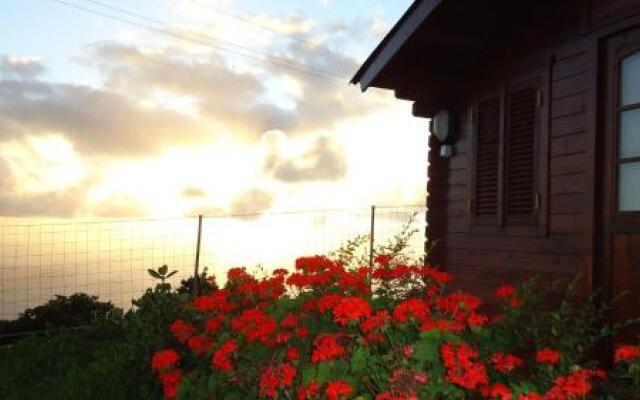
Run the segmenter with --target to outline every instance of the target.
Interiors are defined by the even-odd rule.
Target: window
[[[624,212],[640,211],[640,162],[640,51],[623,58],[621,63],[618,113],[619,123],[617,167],[618,171],[618,185],[617,189],[618,201],[618,211]]]
[[[537,224],[537,216],[540,205],[538,170],[539,162],[536,149],[540,146],[540,125],[542,98],[539,78],[508,84],[501,92],[482,99],[477,102],[475,112],[475,132],[473,158],[471,213],[473,224],[483,226],[529,226]]]

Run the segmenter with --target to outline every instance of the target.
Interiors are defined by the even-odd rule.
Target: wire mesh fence
[[[92,221],[88,222],[0,224],[0,319],[13,319],[26,309],[42,304],[58,295],[69,295],[80,292],[99,296],[102,301],[108,300],[125,309],[131,307],[131,300],[138,297],[155,283],[146,271],[164,264],[179,272],[170,279],[174,285],[194,274],[197,252],[200,272],[206,267],[209,274],[215,275],[219,284],[224,284],[227,269],[237,266],[245,266],[249,269],[260,265],[267,270],[277,268],[291,268],[295,259],[303,255],[325,254],[338,248],[342,243],[359,235],[373,235],[376,244],[384,243],[400,232],[410,219],[414,220],[413,227],[420,232],[413,236],[409,249],[417,257],[423,256],[425,208],[421,206],[395,206],[355,209],[329,210],[234,216],[203,216],[200,243],[198,248],[198,217],[148,220]]]

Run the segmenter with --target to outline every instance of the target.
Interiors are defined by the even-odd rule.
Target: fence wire
[[[131,300],[138,297],[148,288],[156,284],[146,271],[164,264],[179,272],[169,280],[174,285],[194,274],[198,226],[198,217],[188,218],[48,223],[0,223],[0,319],[13,319],[26,309],[42,304],[58,295],[68,295],[81,292],[98,296],[103,301],[109,301],[126,310],[131,307]],[[201,272],[206,266],[209,273],[215,275],[219,284],[224,284],[226,272],[230,267],[245,266],[250,269],[260,266],[267,270],[278,268],[291,268],[295,259],[303,255],[325,254],[336,249],[347,240],[371,233],[372,208],[329,210],[233,216],[203,216],[199,263]],[[425,206],[375,207],[374,220],[375,244],[383,244],[399,232],[412,216],[416,219],[413,227],[419,231],[412,239],[410,249],[417,258],[423,255],[424,245]]]

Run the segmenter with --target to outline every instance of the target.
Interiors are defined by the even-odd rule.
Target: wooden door
[[[603,138],[601,149],[605,154],[600,154],[602,179],[602,213],[600,241],[604,247],[602,253],[602,265],[605,288],[613,297],[628,291],[614,307],[613,318],[617,321],[640,316],[640,28],[613,37],[607,41],[606,64],[602,101],[604,115]],[[619,340],[624,341],[635,341],[640,329],[628,329],[621,334]]]

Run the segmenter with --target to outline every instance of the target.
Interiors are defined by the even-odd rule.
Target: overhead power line
[[[157,19],[152,18],[121,8],[95,0],[84,0],[84,1],[95,4],[110,10],[145,21],[170,28],[171,30],[163,29],[134,21],[130,19],[73,3],[65,0],[50,0],[61,5],[105,18],[117,21],[143,29],[167,36],[209,47],[215,50],[234,54],[252,60],[266,62],[320,78],[332,81],[336,83],[344,84],[345,80],[329,72],[309,67],[299,63],[254,49],[231,42],[210,37],[202,33],[195,31],[179,27]],[[224,45],[234,47],[234,49],[222,46]],[[185,32],[193,37],[185,36]],[[261,57],[254,56],[258,53]]]
[[[324,51],[331,52],[328,48],[319,45],[308,40],[297,38],[298,37],[289,36],[284,32],[274,28],[271,26],[259,22],[247,17],[233,13],[222,7],[213,5],[197,0],[186,0],[193,4],[238,21],[275,34],[283,37],[288,40],[296,42],[306,46],[312,46]]]

